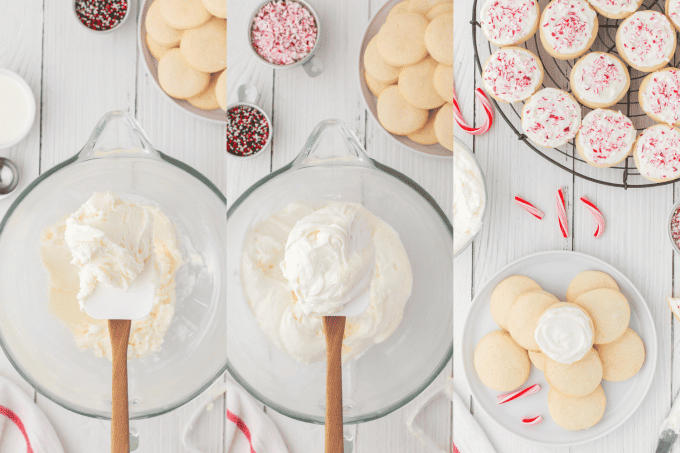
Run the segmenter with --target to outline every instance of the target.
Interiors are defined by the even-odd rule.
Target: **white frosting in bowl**
[[[535,332],[534,337],[542,352],[554,361],[564,364],[571,364],[581,359],[592,347],[594,334],[589,317],[576,307],[566,306],[550,308],[542,314]]]

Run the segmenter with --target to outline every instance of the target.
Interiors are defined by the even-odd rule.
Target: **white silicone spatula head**
[[[370,304],[370,287],[354,299],[349,302],[339,311],[330,315],[317,313],[312,313],[312,316],[343,316],[347,317],[358,316],[364,313],[368,308]]]

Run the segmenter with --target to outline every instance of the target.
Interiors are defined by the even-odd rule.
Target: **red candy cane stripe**
[[[472,135],[480,135],[486,133],[490,128],[493,123],[494,114],[492,105],[484,92],[481,88],[477,88],[475,93],[477,98],[482,104],[486,113],[486,121],[481,127],[475,128],[469,126],[462,115],[454,86],[453,97],[453,113],[454,119],[460,128]]]
[[[532,425],[536,425],[540,424],[543,420],[542,416],[538,415],[538,416],[530,418],[523,418],[522,421],[523,424],[531,426]]]
[[[594,237],[599,237],[603,234],[605,226],[605,222],[602,214],[600,210],[589,200],[585,197],[581,197],[580,201],[585,204],[585,205],[592,214],[596,221],[597,227],[595,232]]]
[[[563,191],[561,187],[556,193],[556,204],[558,216],[559,225],[561,233],[565,239],[568,237],[568,226],[566,210],[566,206]]]
[[[541,388],[539,384],[535,384],[531,386],[524,389],[509,393],[497,396],[498,404],[503,404],[507,402],[533,394],[539,391]]]
[[[520,197],[516,196],[515,199],[516,204],[524,209],[532,215],[540,220],[544,217],[544,213],[533,205]]]

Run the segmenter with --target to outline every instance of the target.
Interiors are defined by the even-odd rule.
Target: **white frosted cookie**
[[[588,0],[591,5],[597,12],[605,17],[612,19],[622,19],[628,17],[638,9],[644,1],[642,0]]]
[[[511,391],[524,384],[529,376],[531,368],[531,364],[526,350],[517,344],[508,333],[503,330],[495,330],[485,335],[476,346],[474,353],[474,367],[481,381],[488,387],[497,391]]]
[[[680,125],[680,70],[673,68],[665,68],[647,75],[643,80],[638,93],[639,103],[644,112],[657,122],[664,123],[671,125]]]
[[[159,84],[166,93],[177,99],[188,99],[198,95],[205,90],[210,81],[210,74],[197,71],[187,64],[182,56],[179,48],[174,48],[165,53],[158,64],[158,72]]]
[[[517,47],[504,47],[493,53],[487,60],[484,65],[482,77],[487,92],[498,101],[510,103],[526,99],[536,92],[541,85],[543,78],[543,67],[539,59],[532,53],[525,49]]]
[[[636,130],[630,119],[619,112],[611,110],[598,109],[590,112],[583,118],[582,123],[576,138],[576,145],[579,155],[588,163],[596,167],[610,167],[620,162],[628,156],[634,144],[636,136]]]
[[[667,16],[670,20],[672,24],[676,29],[680,31],[680,0],[666,0],[665,5],[665,12]]]
[[[190,66],[199,71],[207,73],[213,73],[218,72],[226,68],[227,45],[226,20],[215,18],[203,25],[193,29],[185,31],[180,42],[180,49],[185,60]]]
[[[624,64],[617,58],[612,55],[600,52],[591,52],[579,59],[570,72],[570,85],[574,96],[580,103],[592,108],[605,108],[615,104],[624,97],[630,85],[630,76]]]
[[[201,0],[157,0],[160,4],[160,12],[165,22],[174,28],[184,30],[198,27],[209,21],[213,17],[205,7]]]
[[[571,95],[563,91],[552,88],[546,88],[531,96],[524,106],[522,114],[522,126],[525,134],[534,142],[545,147],[557,147],[565,144],[576,135],[581,124],[581,108]]]
[[[581,360],[593,346],[594,336],[594,324],[589,314],[582,308],[575,304],[567,302],[559,302],[548,307],[541,315],[534,334],[535,339],[542,353],[555,362],[568,365]]]
[[[596,37],[599,26],[596,13],[585,0],[552,0],[542,12],[539,29],[541,41],[546,51],[555,58],[564,60],[576,58],[586,52],[592,45]]]
[[[677,128],[662,124],[658,124],[645,129],[638,137],[633,148],[633,154],[637,168],[642,176],[654,182],[660,182],[677,179],[680,175],[680,132]]]
[[[539,8],[536,0],[486,0],[480,12],[480,24],[483,32],[489,41],[498,46],[510,46],[520,44],[534,35],[537,30],[539,22]]]
[[[675,50],[676,44],[676,33],[669,20],[663,13],[655,11],[639,11],[630,16],[619,26],[616,36],[616,45],[619,55],[631,66],[643,72],[652,72],[666,66]]]

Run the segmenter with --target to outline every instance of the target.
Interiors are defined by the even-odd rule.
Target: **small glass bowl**
[[[269,135],[266,144],[260,149],[252,154],[245,156],[241,156],[233,154],[227,151],[227,156],[239,160],[246,160],[261,155],[270,146],[274,131],[272,121],[263,108],[257,105],[258,92],[256,86],[249,84],[244,84],[237,89],[238,102],[228,105],[226,113],[228,118],[229,113],[234,107],[244,106],[252,108],[256,110],[262,114],[266,120],[269,128]]]
[[[670,211],[668,218],[667,225],[667,235],[672,247],[676,253],[680,254],[680,249],[674,240],[672,234],[672,229],[671,225],[674,214],[680,207],[680,200],[675,203]]]
[[[482,230],[488,209],[488,203],[489,201],[487,184],[485,176],[479,163],[474,154],[470,151],[468,147],[461,142],[454,136],[454,148],[457,145],[463,149],[472,159],[480,173],[482,179],[484,190],[484,206],[481,221],[482,223],[479,230],[468,240],[468,242],[457,251],[454,251],[454,259],[469,247],[480,232]],[[455,235],[455,219],[454,221],[454,237]],[[454,154],[454,163],[455,161],[455,152]],[[455,163],[454,165],[454,173],[455,171]]]
[[[76,5],[77,1],[73,0],[72,5],[72,10],[78,24],[79,24],[85,29],[93,33],[100,34],[104,34],[109,33],[120,28],[127,20],[129,18],[132,7],[132,0],[127,0],[127,8],[124,16],[122,20],[115,26],[109,29],[105,30],[96,30],[86,26],[80,19],[76,10]]]

